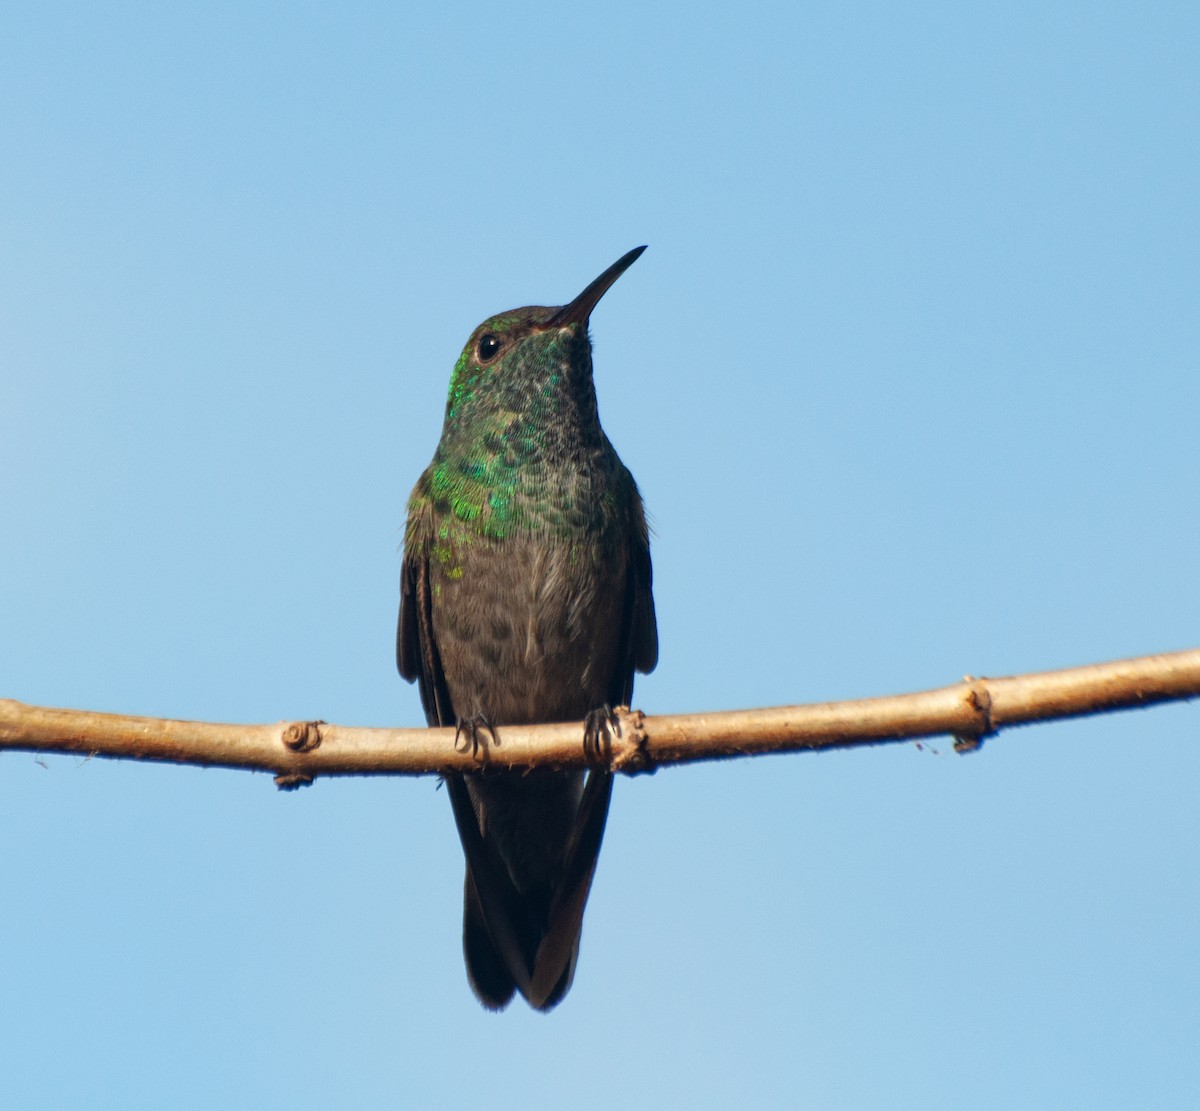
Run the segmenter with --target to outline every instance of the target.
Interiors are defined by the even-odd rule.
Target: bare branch
[[[621,727],[606,756],[612,769],[633,773],[665,764],[799,750],[849,747],[953,734],[958,751],[967,751],[1004,727],[1145,706],[1200,695],[1200,649],[1063,670],[994,679],[974,678],[937,690],[854,701],[703,714],[647,716],[638,711],[620,710]],[[296,786],[322,775],[400,774],[415,775],[477,770],[481,762],[504,768],[587,766],[582,723],[503,727],[497,740],[477,755],[456,746],[454,730],[347,727],[319,722],[286,722],[274,725],[235,725],[125,716],[31,706],[0,699],[0,748],[262,770],[275,773],[282,788]]]

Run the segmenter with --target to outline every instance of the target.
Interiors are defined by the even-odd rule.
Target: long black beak
[[[548,328],[560,327],[578,323],[586,323],[596,304],[621,275],[647,248],[643,245],[630,250],[588,285],[574,300],[558,309],[542,326]]]

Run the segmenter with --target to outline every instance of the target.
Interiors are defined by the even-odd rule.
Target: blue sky
[[[476,322],[503,308],[565,301],[632,245],[650,245],[592,316],[597,383],[604,426],[639,481],[652,515],[661,662],[634,697],[650,713],[860,697],[1198,645],[1200,14],[1194,4],[800,5],[751,3],[736,7],[461,5],[440,13],[395,5],[5,5],[0,29],[0,696],[49,705],[212,720],[420,724],[418,694],[395,675],[392,651],[404,500],[437,441],[449,368]],[[1179,706],[1008,733],[967,759],[940,743],[675,769],[618,784],[573,992],[553,1015],[482,1013],[466,986],[459,948],[462,864],[447,800],[432,779],[325,782],[284,796],[262,775],[7,754],[0,758],[0,1070],[11,1107],[487,1107],[1192,1108],[1200,1101],[1198,710]]]

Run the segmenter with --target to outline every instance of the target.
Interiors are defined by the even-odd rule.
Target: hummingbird
[[[408,681],[417,681],[428,725],[456,727],[456,745],[464,736],[476,752],[505,725],[584,720],[584,745],[594,752],[610,734],[615,706],[630,704],[635,672],[652,672],[659,655],[648,531],[640,491],[601,427],[594,384],[589,319],[598,301],[645,249],[639,246],[622,256],[565,306],[526,306],[490,317],[474,330],[453,367],[440,442],[410,496],[405,529],[397,642],[398,671]],[[488,771],[485,760],[479,771],[444,777],[466,862],[463,945],[468,981],[484,1008],[501,1011],[518,991],[533,1008],[547,1012],[562,1000],[574,979],[584,910],[602,841],[612,789],[612,773],[534,769],[526,772]]]

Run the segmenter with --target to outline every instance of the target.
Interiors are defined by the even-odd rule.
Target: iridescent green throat
[[[435,457],[414,493],[412,510],[427,502],[439,518],[439,538],[451,546],[478,538],[503,539],[520,530],[546,530],[564,537],[576,537],[600,506],[587,507],[589,483],[579,475],[584,459],[593,467],[607,445],[598,423],[587,335],[565,330],[527,335],[494,364],[480,366],[469,343],[452,372],[443,431]],[[507,320],[497,317],[487,325],[500,333]]]

